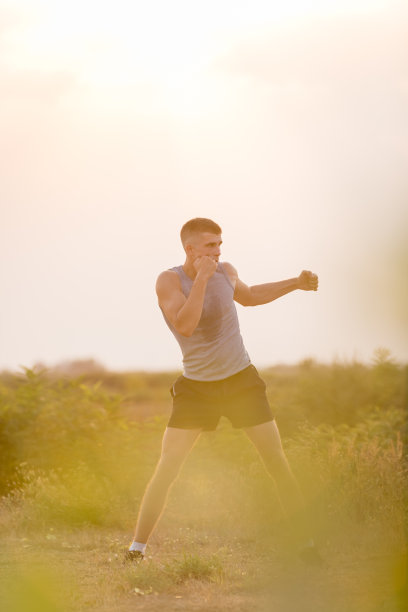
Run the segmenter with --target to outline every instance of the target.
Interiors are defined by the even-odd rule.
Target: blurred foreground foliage
[[[178,373],[127,373],[93,372],[72,378],[45,369],[37,371],[25,369],[21,374],[3,373],[0,377],[0,439],[1,453],[0,480],[1,508],[10,529],[10,519],[20,526],[58,524],[131,525],[142,494],[159,456],[161,439],[171,408],[169,388]],[[291,464],[304,490],[315,521],[322,528],[332,520],[348,517],[356,521],[386,520],[395,525],[402,524],[406,478],[406,390],[407,368],[394,362],[387,351],[377,351],[370,366],[358,363],[322,365],[308,359],[296,366],[278,366],[262,371]],[[243,441],[244,434],[222,420],[217,433],[203,435],[183,471],[183,479],[177,482],[180,500],[164,520],[177,520],[177,513],[183,514],[185,523],[189,514],[204,525],[219,524],[221,529],[238,529],[246,513],[248,520],[256,513],[256,530],[280,517],[275,497],[265,497],[266,474],[252,446]],[[206,501],[210,490],[212,502],[210,509]],[[202,515],[196,516],[199,507],[203,507]]]

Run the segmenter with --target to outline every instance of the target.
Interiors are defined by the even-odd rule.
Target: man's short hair
[[[221,227],[218,224],[211,220],[206,218],[194,218],[185,223],[182,228],[180,234],[181,240],[184,247],[188,239],[194,234],[205,232],[213,233],[218,235],[222,233]]]

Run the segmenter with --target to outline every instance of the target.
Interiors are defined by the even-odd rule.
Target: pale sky
[[[357,360],[369,362],[376,347],[387,347],[398,361],[408,362],[408,42],[408,13],[403,2],[366,0],[264,1],[118,0],[114,3],[85,0],[15,0],[0,3],[0,241],[2,298],[0,304],[0,368],[13,370],[39,362],[51,366],[63,360],[94,358],[112,370],[181,369],[181,351],[162,319],[155,293],[155,279],[161,271],[185,261],[178,233],[183,222],[198,215],[212,218],[223,227],[223,260],[233,263],[248,285],[295,277],[305,268],[319,274],[319,292],[294,292],[269,305],[246,309],[237,305],[244,342],[254,364],[261,367],[313,357],[322,362]]]

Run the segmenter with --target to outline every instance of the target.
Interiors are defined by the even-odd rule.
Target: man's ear
[[[194,248],[190,243],[187,243],[185,246],[185,251],[187,255],[187,256],[191,256],[193,254]]]

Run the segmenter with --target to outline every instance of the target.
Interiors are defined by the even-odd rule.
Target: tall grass
[[[153,414],[155,394],[160,398],[168,393],[170,374],[124,374],[115,378],[116,389],[112,389],[112,375],[103,372],[101,380],[56,378],[46,371],[35,372],[26,368],[24,374],[4,375],[0,387],[0,440],[2,451],[0,482],[3,509],[13,507],[15,517],[27,524],[40,523],[122,525],[132,517],[159,455],[161,436],[167,421],[170,400],[147,419],[145,413],[146,399],[150,394]],[[397,364],[385,353],[380,353],[371,367],[356,363],[322,366],[309,360],[296,367],[269,369],[263,373],[291,463],[315,516],[343,519],[348,516],[360,521],[400,516],[405,482],[404,450],[406,446],[405,382],[406,370]],[[252,446],[245,441],[243,434],[222,421],[217,434],[204,434],[185,467],[182,478],[175,485],[184,499],[182,511],[205,504],[204,522],[216,522],[227,516],[230,525],[240,521],[244,513],[257,515],[257,525],[279,518],[278,506],[268,478]],[[143,416],[138,420],[138,406],[143,403]],[[145,389],[142,401],[137,394],[139,388]],[[206,498],[210,495],[213,503],[209,507]]]
[[[62,549],[65,557],[82,549],[99,568],[98,589],[92,596],[93,606],[104,610],[104,600],[118,604],[112,593],[131,592],[135,597],[173,590],[192,581],[203,581],[211,585],[236,584],[244,577],[256,581],[264,570],[248,561],[249,550],[264,560],[285,541],[286,525],[272,481],[266,473],[254,449],[241,430],[233,430],[224,418],[216,433],[203,433],[174,485],[165,512],[152,538],[152,546],[166,554],[179,553],[158,565],[149,561],[135,570],[118,566],[120,551],[132,531],[141,497],[159,456],[161,439],[170,411],[169,387],[177,373],[93,373],[72,379],[47,371],[25,370],[21,373],[0,375],[0,536],[11,544],[7,558],[12,559],[16,550],[21,552],[8,597],[9,610],[35,610],[24,601],[38,601],[38,609],[59,611],[63,600],[45,585],[56,581],[52,570],[26,567],[21,559],[22,553],[41,549],[50,555]],[[262,372],[291,466],[303,490],[317,543],[333,555],[344,555],[354,549],[372,556],[402,553],[407,503],[407,449],[406,389],[407,369],[395,363],[387,352],[378,351],[369,367],[358,363],[321,365],[309,360],[293,367],[276,366]],[[82,600],[69,609],[82,609],[88,605]],[[101,566],[100,551],[111,554]],[[78,567],[87,567],[79,556]],[[242,558],[248,564],[243,572]],[[80,580],[77,573],[71,583]],[[37,582],[39,591],[32,594]]]

